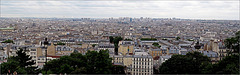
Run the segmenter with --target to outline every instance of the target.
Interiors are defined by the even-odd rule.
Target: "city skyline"
[[[112,18],[123,17],[139,17],[162,18],[170,18],[193,19],[203,19],[226,20],[239,20],[239,1],[74,1],[76,0],[68,1],[29,1],[25,0],[21,1],[16,1],[12,0],[10,1],[2,0],[1,3],[1,17],[29,17],[52,18],[85,18],[83,17],[90,18],[109,18],[114,17]]]

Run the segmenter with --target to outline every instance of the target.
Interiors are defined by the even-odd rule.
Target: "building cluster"
[[[35,66],[42,68],[46,61],[48,61],[60,58],[62,56],[69,55],[74,52],[84,54],[88,51],[93,51],[108,50],[111,58],[114,65],[121,65],[126,67],[125,73],[135,75],[148,75],[153,74],[153,70],[158,68],[162,63],[171,58],[172,55],[177,54],[185,55],[189,52],[197,51],[202,53],[210,58],[213,64],[217,62],[223,58],[227,53],[228,49],[224,45],[223,40],[234,35],[234,33],[240,30],[240,21],[232,20],[195,20],[187,19],[165,18],[134,18],[124,17],[122,18],[96,19],[84,18],[66,18],[62,19],[56,18],[0,18],[0,63],[6,62],[8,57],[16,56],[16,53],[19,49],[23,49],[26,53],[26,54],[30,55],[35,62]],[[110,42],[109,36],[117,37],[115,36],[120,36],[124,39],[119,42],[117,46]],[[13,43],[3,43],[8,39],[13,41]],[[152,45],[154,43],[160,45],[158,46]],[[44,41],[47,42],[49,43],[45,45]],[[180,40],[175,38],[180,37]],[[43,38],[49,38],[46,40]],[[131,39],[129,40],[123,40],[125,39]]]

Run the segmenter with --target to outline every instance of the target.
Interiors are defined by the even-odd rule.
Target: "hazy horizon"
[[[12,1],[1,0],[1,17],[10,17],[14,18],[25,17],[48,18],[109,18],[130,17],[137,18],[141,17],[158,18],[171,18],[192,19],[215,20],[239,20],[239,1],[73,1],[75,0],[67,1],[32,1],[25,0],[19,1],[10,0]]]

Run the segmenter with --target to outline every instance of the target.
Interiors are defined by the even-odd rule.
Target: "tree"
[[[239,54],[234,54],[236,55],[227,56],[222,59],[224,60],[222,60],[217,63],[212,65],[208,65],[208,66],[204,72],[204,73],[213,74],[238,74],[240,73],[240,69],[238,68],[240,67],[239,60]]]
[[[31,66],[35,64],[33,60],[30,59],[32,59],[29,55],[25,55],[27,54],[22,50],[24,49],[21,49],[15,53],[17,53],[17,56],[15,56],[8,58],[8,61],[1,64],[1,72],[4,74],[8,73],[9,69],[11,74],[12,73],[15,71],[19,73],[17,74],[36,74],[40,71],[35,68],[37,67],[33,67]]]
[[[1,72],[2,74],[6,74],[9,73],[8,71],[10,70],[10,73],[13,73],[13,72],[18,70],[17,67],[18,67],[20,63],[17,61],[12,60],[8,60],[8,62],[5,62],[1,64]]]
[[[132,39],[124,39],[124,41],[132,41]]]
[[[19,49],[21,50],[17,51],[17,54],[18,56],[11,58],[19,62],[20,63],[22,64],[18,65],[21,67],[30,66],[35,64],[34,60],[30,60],[33,58],[29,56],[31,55],[26,55],[25,51],[24,53],[23,50],[24,49]]]
[[[191,52],[184,55],[174,55],[160,66],[159,71],[162,74],[198,74],[203,72],[201,70],[205,68],[206,66],[206,65],[210,64],[210,60],[207,56],[203,56],[203,54],[199,52],[192,52],[191,54]]]
[[[113,50],[115,50],[115,54],[118,54],[118,45],[119,41],[123,40],[123,38],[119,36],[115,37],[113,40],[115,49]]]
[[[125,66],[117,65],[113,65],[112,70],[112,74],[125,74],[124,67]]]
[[[240,31],[239,31],[235,33],[235,37],[228,38],[224,40],[225,46],[229,49],[233,50],[234,51],[230,51],[234,53],[239,53],[240,47]]]
[[[92,44],[92,47],[95,47],[96,45],[97,44]]]
[[[46,70],[50,72],[58,74],[63,73],[68,73],[68,74],[75,70],[75,69],[80,68],[86,66],[86,62],[85,64],[86,59],[85,56],[81,55],[83,54],[77,53],[73,53],[69,56],[63,56],[59,58],[61,59],[50,60],[52,61],[47,62],[47,65],[44,65],[43,72],[47,71]]]
[[[176,37],[176,40],[182,39],[180,37]]]
[[[59,42],[58,41],[57,45],[65,45],[65,43]]]
[[[159,45],[159,44],[155,42],[151,45]]]
[[[111,62],[113,60],[109,57],[108,50],[100,50],[99,52],[95,51],[89,51],[85,54],[87,55],[83,55],[79,53],[73,53],[69,56],[63,56],[59,58],[61,59],[55,59],[48,62],[47,61],[47,65],[44,65],[43,72],[41,73],[45,73],[46,69],[49,73],[60,74],[60,73],[63,74],[65,73],[70,74],[111,74],[112,72],[123,73],[120,71],[123,71],[123,68],[115,67],[114,67]]]
[[[8,40],[3,41],[2,43],[14,43],[13,40],[8,39]]]
[[[110,39],[110,43],[113,43],[113,38],[114,40],[113,36],[110,36],[109,39]]]
[[[111,69],[110,68],[112,67],[111,58],[109,58],[109,55],[107,50],[100,50],[99,53],[95,51],[88,51],[86,54],[86,56],[88,60],[87,59],[87,63],[88,67],[87,65],[87,70],[89,74],[107,74],[111,73]]]
[[[161,47],[158,43],[154,42],[152,45],[156,47],[160,47],[159,48]]]

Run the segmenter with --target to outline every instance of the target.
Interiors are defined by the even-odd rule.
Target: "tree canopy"
[[[113,43],[113,38],[114,40],[113,36],[110,36],[109,39],[110,39],[110,43]]]
[[[239,54],[235,54],[233,55],[224,57],[223,60],[222,60],[217,63],[212,65],[208,65],[205,70],[204,73],[211,74],[239,74],[240,72],[240,68],[239,70],[240,65],[239,60]]]
[[[203,54],[199,52],[190,52],[185,55],[174,55],[169,59],[163,63],[162,64],[159,69],[159,72],[162,74],[197,74],[201,73],[201,70],[206,67],[204,66],[210,64],[210,60],[207,56],[203,56]]]
[[[182,39],[180,37],[176,37],[176,40]]]
[[[114,37],[110,36],[109,39],[110,37],[110,43],[114,43],[115,50],[114,48],[115,54],[119,53],[118,52],[118,45],[119,41],[123,40],[124,39],[120,36]]]
[[[44,75],[46,73],[44,73],[47,69],[48,73],[61,74],[67,73],[68,74],[109,74],[116,73],[114,74],[124,73],[122,72],[124,68],[122,67],[118,68],[120,67],[113,66],[111,62],[111,58],[110,58],[107,50],[100,50],[99,52],[95,51],[89,51],[85,54],[87,55],[83,55],[79,53],[73,53],[69,56],[63,56],[59,58],[61,59],[55,59],[51,61],[48,62],[47,65],[44,65],[43,71]]]
[[[132,41],[132,39],[124,39],[124,41]]]
[[[15,56],[8,58],[8,61],[1,64],[1,72],[2,74],[6,74],[9,73],[9,70],[11,74],[16,71],[18,74],[35,74],[39,73],[40,70],[36,69],[38,67],[35,67],[31,66],[35,64],[33,60],[30,59],[32,59],[29,55],[25,55],[27,54],[22,50],[24,49],[19,49],[21,50],[17,51],[17,56]]]
[[[152,45],[156,47],[160,47],[159,48],[162,46],[157,43],[155,41]]]
[[[235,37],[228,38],[224,40],[224,42],[225,46],[229,49],[232,49],[234,51],[230,51],[234,53],[239,53],[240,47],[239,49],[240,45],[240,31],[239,31],[235,33]]]
[[[94,47],[98,44],[92,44],[92,47]]]
[[[8,39],[8,40],[3,41],[2,43],[14,43],[13,40]]]
[[[65,43],[59,42],[58,41],[57,45],[65,45]]]

